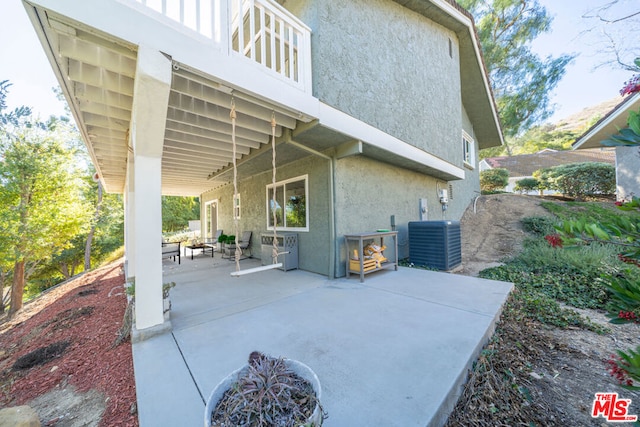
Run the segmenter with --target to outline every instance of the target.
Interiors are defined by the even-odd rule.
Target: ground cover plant
[[[559,327],[576,326],[598,330],[598,328],[572,308],[604,309],[609,300],[607,283],[603,278],[626,265],[618,258],[619,248],[606,242],[598,242],[592,245],[568,248],[564,250],[557,249],[560,239],[555,228],[567,220],[591,222],[601,222],[612,221],[620,216],[613,203],[608,207],[600,203],[574,202],[559,203],[543,201],[542,206],[550,211],[550,216],[525,218],[522,227],[531,234],[524,242],[522,252],[506,259],[504,265],[481,271],[480,277],[513,282],[518,292],[513,295],[524,310],[522,316]]]
[[[606,243],[615,248],[619,259],[624,265],[603,274],[601,278],[604,283],[609,295],[606,308],[613,323],[640,323],[640,247],[640,198],[634,197],[630,200],[625,202],[615,202],[618,209],[628,214],[608,218],[598,223],[585,221],[580,219],[565,221],[557,229],[562,240],[555,246],[568,244],[577,247],[592,247],[602,243]],[[624,387],[640,391],[640,345],[634,349],[620,350],[610,359],[610,371]]]
[[[581,245],[570,244],[557,229],[567,221],[603,224],[634,214],[621,212],[612,202],[576,203],[548,199],[543,204],[548,213],[521,220],[527,235],[519,251],[502,260],[504,265],[483,270],[480,277],[514,282],[514,290],[505,304],[494,334],[474,365],[462,395],[447,422],[447,426],[523,425],[603,425],[605,420],[591,416],[594,392],[614,391],[634,402],[629,414],[637,414],[640,395],[629,387],[638,386],[634,378],[640,371],[640,349],[623,350],[630,343],[637,343],[638,325],[629,292],[640,288],[631,283],[619,280],[618,296],[629,304],[621,310],[616,302],[616,293],[612,291],[611,275],[620,278],[619,272],[638,267],[619,255],[620,247],[602,239]],[[617,318],[616,323],[623,321],[636,323],[629,329],[624,325],[607,323],[606,311]],[[527,211],[516,199],[511,209]]]

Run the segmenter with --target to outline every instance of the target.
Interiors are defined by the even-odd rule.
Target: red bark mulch
[[[112,346],[122,323],[127,302],[123,286],[125,281],[122,272],[122,262],[116,262],[56,287],[29,303],[11,320],[0,324],[0,408],[28,404],[31,400],[56,388],[64,388],[68,384],[76,388],[80,394],[94,388],[105,396],[105,409],[99,426],[138,426],[135,385],[131,344],[129,339],[113,349]],[[69,346],[60,345],[57,351],[63,353],[47,362],[25,369],[14,369],[15,361],[31,352],[67,340]],[[44,425],[56,425],[56,420],[41,420]],[[47,355],[47,351],[42,350],[33,357]]]

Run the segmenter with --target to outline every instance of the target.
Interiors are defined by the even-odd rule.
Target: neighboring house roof
[[[472,15],[454,0],[393,0],[397,3],[426,17],[455,32],[459,39],[460,53],[461,90],[462,102],[473,125],[474,135],[480,149],[503,145],[503,136],[496,103],[488,77],[489,73],[486,68],[475,23]]]
[[[601,119],[590,128],[572,144],[573,150],[601,147],[601,141],[602,141],[617,133],[621,129],[627,127],[628,113],[631,110],[640,109],[640,93],[636,93],[628,96]]]
[[[511,177],[527,177],[532,176],[535,171],[542,168],[547,168],[570,163],[595,162],[601,162],[615,165],[615,151],[608,148],[606,149],[593,149],[577,151],[564,151],[548,152],[548,151],[532,154],[489,158],[483,159],[490,168],[503,168],[508,170]]]

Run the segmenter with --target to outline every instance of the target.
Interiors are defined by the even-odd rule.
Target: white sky
[[[552,95],[552,102],[557,105],[556,112],[550,121],[556,121],[589,106],[617,97],[624,82],[631,77],[633,73],[607,68],[592,69],[602,60],[593,56],[594,47],[586,45],[584,37],[578,36],[589,25],[581,16],[586,11],[597,5],[603,4],[606,0],[539,0],[554,18],[551,33],[540,37],[534,44],[534,50],[543,56],[565,53],[579,53],[578,57],[568,68],[566,74]],[[63,104],[57,100],[51,89],[58,83],[20,0],[4,0],[0,11],[0,51],[2,59],[0,63],[0,81],[8,80],[12,83],[7,101],[10,108],[25,105],[33,108],[34,112],[44,118],[52,114],[63,114]],[[628,5],[637,0],[626,0]]]

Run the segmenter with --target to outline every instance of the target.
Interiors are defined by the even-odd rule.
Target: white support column
[[[133,219],[133,238],[136,306],[135,311],[136,329],[142,340],[145,335],[170,328],[170,324],[164,325],[162,292],[161,213],[161,162],[167,110],[171,80],[171,61],[161,53],[145,46],[139,46],[138,52],[130,136],[133,149]]]
[[[134,157],[132,152],[128,152],[127,165],[126,180],[124,192],[124,231],[125,253],[125,263],[126,267],[125,272],[127,282],[135,278],[135,243],[134,236],[135,202],[134,169]]]

